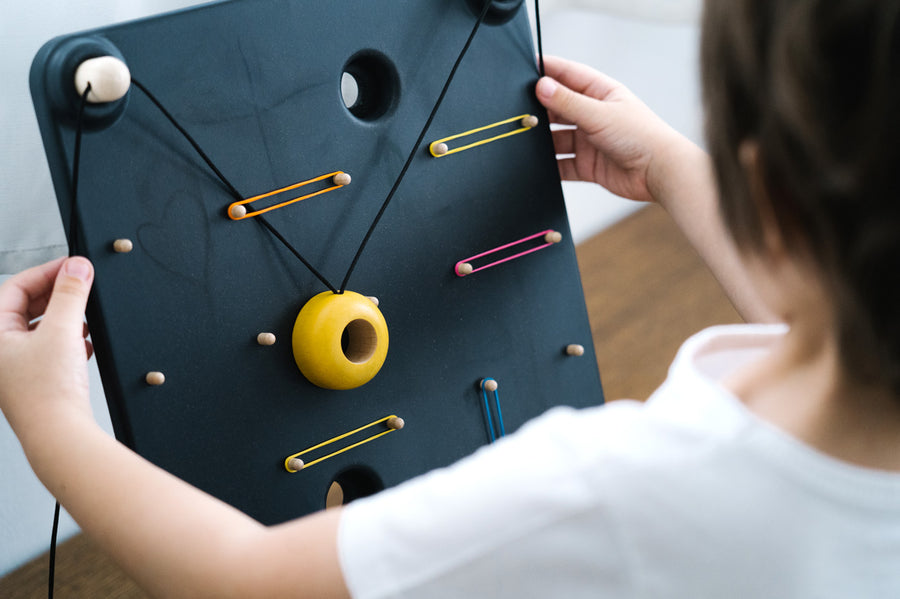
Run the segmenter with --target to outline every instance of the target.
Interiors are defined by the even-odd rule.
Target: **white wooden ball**
[[[93,103],[106,103],[118,100],[125,96],[131,86],[131,76],[127,65],[119,59],[112,56],[103,56],[85,60],[76,69],[74,80],[75,87],[79,96],[83,95],[89,82],[92,87],[87,97],[87,101]]]

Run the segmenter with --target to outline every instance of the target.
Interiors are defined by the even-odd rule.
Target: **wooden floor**
[[[715,281],[660,208],[649,206],[584,243],[577,250],[600,371],[607,399],[631,398],[645,399],[664,379],[668,365],[683,340],[695,331],[713,324],[739,322],[739,317],[725,298]],[[146,596],[83,536],[79,535],[60,546],[57,553],[56,598],[137,598]],[[0,580],[0,597],[7,599],[42,597],[46,595],[47,555],[29,563]]]
[[[578,255],[584,290],[601,377],[607,399],[646,399],[663,381],[678,348],[688,336],[708,326],[742,321],[708,270],[662,209],[656,206],[649,206],[579,246]]]

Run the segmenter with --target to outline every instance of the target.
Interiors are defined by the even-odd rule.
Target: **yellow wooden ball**
[[[297,316],[292,335],[293,354],[298,368],[309,381],[322,388],[337,390],[353,389],[366,383],[376,376],[385,361],[388,349],[388,330],[384,317],[376,305],[368,298],[355,292],[345,291],[342,295],[328,291],[319,294],[310,299]]]

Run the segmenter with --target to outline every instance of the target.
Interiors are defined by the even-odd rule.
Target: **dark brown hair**
[[[762,211],[773,221],[789,251],[811,258],[833,296],[842,362],[847,374],[861,381],[886,385],[900,396],[900,21],[900,0],[707,0],[704,13],[701,56],[708,143],[716,171],[722,217],[739,246],[748,251],[763,247]],[[766,205],[759,206],[759,194],[751,194],[749,178],[738,157],[739,145],[748,139],[759,145],[759,167]]]

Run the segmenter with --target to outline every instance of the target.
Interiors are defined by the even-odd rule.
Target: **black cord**
[[[55,566],[58,528],[60,512],[60,505],[58,500],[55,505],[53,524],[52,528],[50,549],[49,556],[49,561],[48,598],[53,599],[54,591]]]
[[[84,126],[84,116],[88,95],[91,90],[91,84],[88,83],[81,97],[77,118],[75,138],[73,153],[72,184],[72,193],[68,235],[69,256],[77,256],[77,209],[78,181],[79,177],[81,145]],[[55,567],[60,508],[60,504],[57,500],[55,505],[50,544],[48,575],[48,598],[53,599],[55,581]]]
[[[492,0],[486,0],[479,16],[467,40],[457,58],[431,111],[408,157],[392,187],[387,195],[354,256],[339,289],[337,289],[320,273],[262,216],[257,217],[260,222],[320,280],[333,293],[342,294],[346,289],[350,279],[368,243],[405,176],[446,95],[460,65],[492,5]],[[132,78],[132,83],[147,96],[186,139],[236,199],[240,200],[244,198],[216,166],[199,145],[152,93],[138,81]],[[538,0],[535,1],[540,74],[544,74],[544,67],[538,4]]]
[[[381,219],[411,164],[445,96],[454,77],[476,34],[492,5],[493,0],[486,0],[483,8],[467,40],[453,66],[435,104],[418,137],[405,163],[359,247],[342,282],[340,289],[341,294],[346,288],[350,278],[370,238]]]
[[[361,243],[338,290],[320,273],[262,216],[256,218],[327,287],[334,293],[343,293],[356,266],[371,237],[400,185],[439,109],[462,61],[469,49],[492,4],[492,0],[487,0],[466,42],[457,58],[439,95],[404,165]],[[78,113],[73,158],[72,196],[68,236],[70,257],[77,254],[77,201],[84,114],[91,86],[89,82],[82,95]],[[195,140],[151,92],[139,81],[133,78],[130,82],[140,89],[189,143],[235,198],[242,201],[243,197],[218,168]],[[55,563],[60,509],[58,500],[55,506],[49,557],[48,597],[52,599],[54,591]],[[539,9],[539,0],[535,0],[535,12],[540,75],[544,76],[544,66]]]
[[[542,78],[545,75],[544,60],[542,44],[541,23],[539,8],[539,0],[534,0],[536,33],[539,63],[539,73]]]
[[[147,96],[150,100],[189,143],[225,186],[236,200],[244,200],[243,196],[216,166],[205,152],[188,132],[149,90],[136,79],[132,78],[131,82]],[[261,216],[255,218],[266,228],[321,282],[334,293],[338,293],[337,289],[292,246],[268,220]]]
[[[456,60],[434,105],[403,167],[370,226],[353,258],[339,289],[337,289],[290,244],[267,219],[261,216],[256,217],[315,277],[334,293],[343,293],[368,243],[405,176],[446,95],[460,65],[492,5],[492,0],[486,0],[479,16],[472,30]],[[140,89],[189,143],[228,190],[235,199],[242,200],[243,196],[218,168],[190,134],[186,130],[150,91],[140,82],[132,77],[131,83]],[[73,225],[77,190],[78,163],[80,150],[81,124],[88,88],[83,97],[79,117],[79,127],[76,133],[75,164],[73,179],[73,196],[72,217],[70,221],[70,253],[74,252],[75,244],[75,229]],[[535,9],[540,75],[544,75],[544,65],[539,12],[539,1],[535,0]]]
[[[91,90],[91,85],[89,82],[81,96],[79,108],[77,116],[73,156],[72,185],[72,193],[68,235],[69,255],[72,256],[77,255],[77,209],[78,187],[80,167],[80,159],[82,140],[84,125],[84,117],[87,101],[87,97]]]
[[[174,117],[150,91],[141,83],[132,77],[131,83],[141,90],[145,95],[159,110],[182,135],[191,145],[197,153],[217,176],[233,196],[239,200],[244,198],[216,166],[205,152],[194,139]]]

